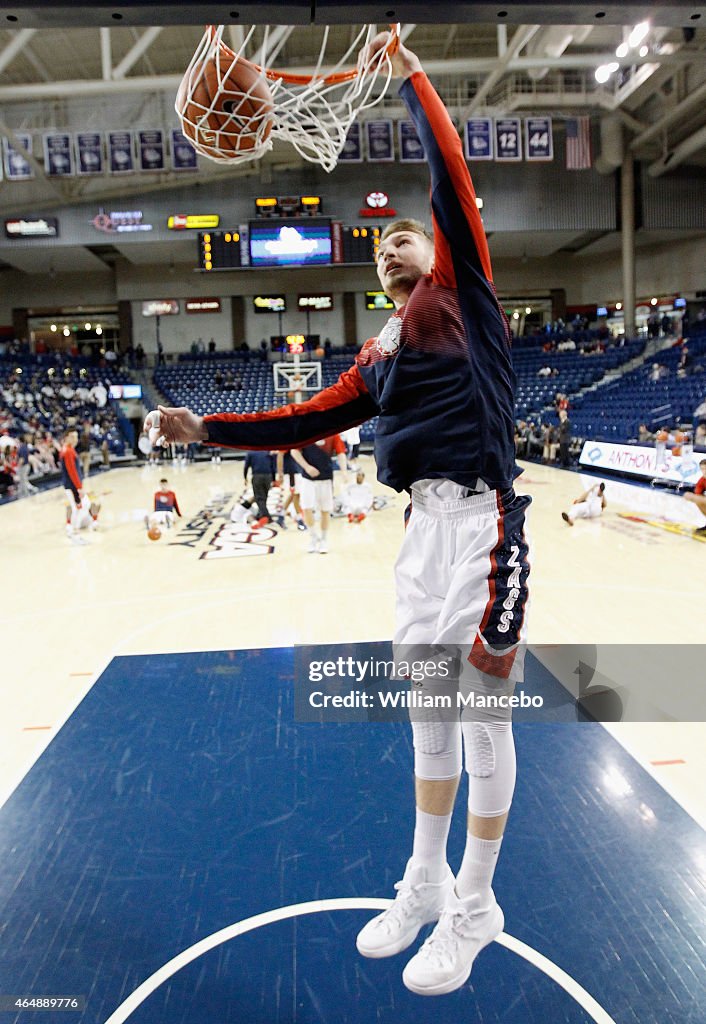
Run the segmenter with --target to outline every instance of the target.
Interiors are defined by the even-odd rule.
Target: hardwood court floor
[[[94,477],[90,482],[102,506],[99,530],[75,545],[63,533],[63,492],[55,489],[0,508],[3,537],[3,630],[6,665],[0,714],[0,804],[43,750],[114,655],[169,653],[390,639],[393,630],[393,563],[403,535],[402,514],[406,500],[375,483],[373,490],[390,501],[359,527],[339,518],[332,523],[329,555],[306,554],[306,535],[293,528],[248,545],[228,543],[227,515],[242,487],[242,462],[211,465],[121,468]],[[664,645],[705,644],[706,620],[702,614],[706,545],[617,516],[619,510],[688,519],[694,511],[677,497],[608,481],[609,508],[603,518],[566,527],[559,514],[584,487],[581,476],[528,463],[516,487],[533,495],[530,642],[535,645],[589,644]],[[619,724],[609,727],[632,754],[702,824],[706,823],[706,803],[700,783],[706,767],[702,724]],[[146,538],[143,519],[159,479],[165,472],[185,514],[175,529],[153,544]],[[361,459],[370,481],[375,477],[371,458]]]

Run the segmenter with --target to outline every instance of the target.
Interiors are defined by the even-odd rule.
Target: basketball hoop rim
[[[361,70],[357,67],[323,76],[298,74],[267,68],[250,61],[253,67],[257,68],[266,78],[272,81],[283,81],[289,84],[305,86],[315,81],[328,85],[336,85],[351,81],[358,77]],[[381,52],[381,59],[392,56],[399,50],[401,23],[391,23],[389,27],[390,31],[390,40]],[[219,47],[234,61],[237,57],[235,51],[225,43],[221,36],[218,40]],[[212,25],[208,25],[206,30],[213,41],[216,37],[219,27]]]

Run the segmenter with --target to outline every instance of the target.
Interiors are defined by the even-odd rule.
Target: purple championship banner
[[[464,134],[466,159],[470,161],[492,161],[494,156],[492,118],[476,118],[466,121]]]
[[[394,162],[393,125],[391,120],[374,120],[366,123],[368,162]]]
[[[80,132],[75,135],[76,165],[76,171],[78,175],[102,174],[105,169],[101,132]]]
[[[400,162],[420,163],[425,161],[425,154],[423,146],[417,132],[414,122],[410,120],[398,121],[398,139]]]
[[[500,118],[495,120],[495,162],[518,162],[522,160],[522,142],[520,118]]]
[[[8,181],[31,180],[34,176],[33,168],[24,156],[14,148],[7,138],[4,138],[4,162],[5,176]],[[30,153],[32,152],[32,136],[27,133],[16,132],[15,135],[19,143]]]
[[[145,172],[165,171],[165,147],[164,134],[162,130],[151,129],[136,131],[139,159],[139,169]]]
[[[170,133],[171,155],[171,166],[174,171],[185,171],[196,170],[198,167],[198,159],[196,151],[189,141],[179,129],[172,129]]]
[[[46,133],[43,140],[44,144],[45,170],[47,177],[58,177],[73,176],[72,138],[70,133],[54,133]]]
[[[342,150],[338,158],[339,162],[354,162],[359,163],[363,161],[363,153],[361,129],[360,123],[354,122],[350,127]]]
[[[165,142],[163,130],[149,129],[147,130],[140,130],[136,132],[139,170],[148,172],[165,170]]]
[[[109,173],[114,174],[134,173],[135,169],[133,142],[133,133],[129,131],[116,131],[107,133],[108,159]]]
[[[527,161],[552,161],[554,156],[553,148],[552,117],[544,116],[526,118],[524,123],[525,133],[525,152]]]

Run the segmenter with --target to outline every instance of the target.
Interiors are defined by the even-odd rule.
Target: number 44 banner
[[[552,117],[540,116],[524,119],[526,161],[553,161],[553,154]]]

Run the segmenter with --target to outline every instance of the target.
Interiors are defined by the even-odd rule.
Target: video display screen
[[[249,242],[250,248],[250,262],[252,267],[289,267],[319,265],[329,265],[332,261],[331,221],[327,219],[269,219],[250,222]]]

